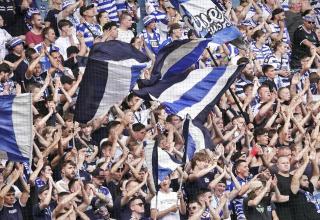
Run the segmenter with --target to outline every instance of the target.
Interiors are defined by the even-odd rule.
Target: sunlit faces
[[[281,156],[280,158],[279,156],[277,163],[277,167],[279,171],[280,172],[285,173],[289,173],[290,169],[290,162],[288,157],[286,156]]]

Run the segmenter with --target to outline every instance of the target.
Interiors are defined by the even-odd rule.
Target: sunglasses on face
[[[144,203],[140,202],[142,203],[140,203],[135,204],[141,207],[144,206]]]
[[[306,22],[310,24],[315,24],[315,22],[309,21]]]

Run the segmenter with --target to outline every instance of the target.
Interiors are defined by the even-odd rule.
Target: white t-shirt
[[[130,43],[132,39],[133,37],[134,39],[134,35],[132,31],[130,30],[123,30],[119,28],[118,29],[118,37],[119,38],[115,39],[123,42]]]
[[[159,191],[157,196],[153,197],[153,198],[151,201],[151,209],[157,209],[158,211],[162,211],[171,207],[176,204],[177,204],[177,194],[176,192],[172,192],[166,193]],[[180,218],[179,211],[175,212],[171,212],[162,218],[157,219],[159,220],[179,220]]]
[[[59,46],[60,51],[59,51],[62,56],[63,56],[64,60],[68,59],[67,58],[67,48],[71,46],[71,41],[70,43],[69,37],[64,37],[60,36],[55,42],[55,44],[58,48]],[[73,39],[75,45],[78,45],[79,43],[78,38],[77,40],[76,36],[72,35]]]
[[[0,28],[0,60],[3,60],[4,58],[8,53],[7,49],[6,48],[6,43],[13,37],[4,29]]]

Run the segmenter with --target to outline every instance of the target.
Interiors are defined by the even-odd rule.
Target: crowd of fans
[[[320,2],[316,0],[232,0],[216,1],[232,23],[239,28],[248,47],[242,50],[229,42],[217,47],[210,46],[203,54],[194,68],[202,68],[233,64],[248,63],[231,87],[236,96],[227,91],[212,110],[205,123],[215,147],[197,152],[191,161],[177,169],[160,183],[154,183],[152,171],[146,164],[145,146],[148,141],[157,140],[159,147],[182,162],[185,141],[182,135],[183,118],[176,115],[168,115],[163,107],[155,102],[147,102],[131,93],[104,114],[86,124],[79,124],[73,120],[75,104],[84,72],[78,66],[77,56],[87,56],[94,44],[111,40],[119,40],[130,44],[153,59],[161,48],[179,39],[196,38],[195,33],[186,26],[181,16],[168,1],[102,0],[92,2],[65,0],[0,0],[0,95],[12,95],[32,92],[33,130],[33,156],[31,164],[2,160],[0,166],[0,219],[14,220],[31,219],[38,220],[61,219],[108,219],[129,220],[148,219],[171,220],[175,219],[206,220],[210,219],[265,220],[320,220],[320,138]],[[149,79],[151,71],[144,71],[141,77]]]

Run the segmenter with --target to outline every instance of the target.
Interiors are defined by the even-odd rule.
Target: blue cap
[[[12,39],[8,41],[7,46],[8,49],[12,49],[16,46],[20,44],[23,44],[24,43],[21,39],[17,37],[13,37]]]
[[[69,6],[70,5],[74,4],[76,2],[73,0],[64,0],[62,4],[62,10],[63,10]]]
[[[26,19],[31,19],[32,15],[35,14],[40,14],[40,13],[39,9],[35,8],[29,8],[27,11],[26,15]]]
[[[145,17],[144,17],[143,21],[145,27],[146,26],[153,22],[154,21],[156,21],[156,17],[152,15],[149,15]]]

